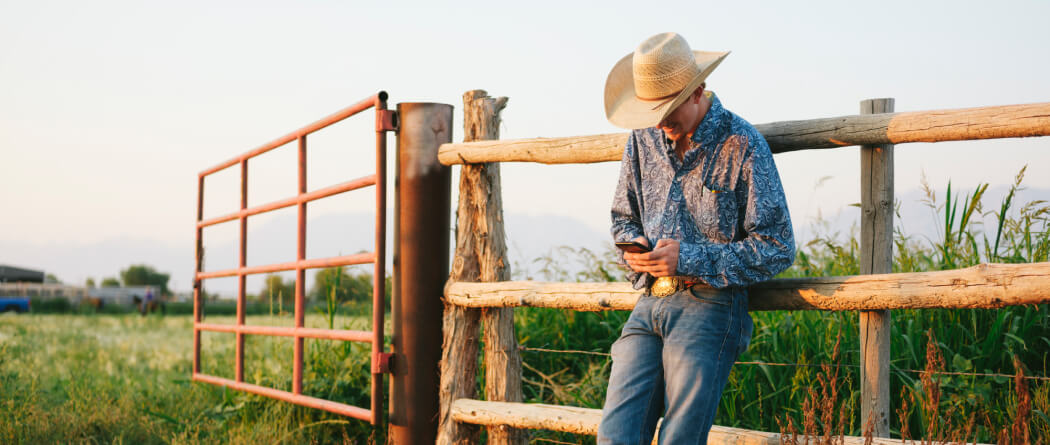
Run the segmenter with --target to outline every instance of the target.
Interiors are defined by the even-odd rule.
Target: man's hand
[[[676,275],[679,251],[679,242],[672,239],[662,239],[657,242],[655,249],[650,252],[644,253],[634,253],[624,252],[624,258],[631,269],[637,272],[647,272],[656,277],[671,276]],[[640,237],[633,240],[648,246],[648,242],[644,237]]]

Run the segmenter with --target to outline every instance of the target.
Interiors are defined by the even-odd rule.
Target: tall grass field
[[[77,443],[269,443],[382,443],[386,432],[352,419],[192,381],[192,315],[50,314],[0,314],[0,444]],[[892,312],[891,425],[892,436],[989,443],[1046,443],[1050,435],[1050,381],[1044,379],[1050,358],[1050,315],[1046,304],[993,310],[901,310]],[[860,419],[858,321],[857,312],[777,311],[753,313],[755,329],[751,346],[733,369],[715,421],[718,425],[787,433],[864,435],[866,419]],[[942,198],[929,191],[926,200],[939,226],[936,237],[912,237],[897,231],[894,272],[928,271],[961,268],[985,262],[1046,262],[1050,251],[1050,205],[1043,201],[1013,202],[1023,180],[1023,169],[1005,198],[991,206],[983,202],[986,184],[959,193],[954,186]],[[629,314],[620,311],[593,313],[525,308],[515,310],[518,340],[522,347],[525,401],[601,408],[611,363],[607,353]],[[303,389],[306,394],[360,406],[369,406],[369,345],[308,339]],[[516,265],[517,278],[553,281],[615,281],[624,276],[611,253],[562,246],[526,265]],[[795,264],[782,277],[856,275],[858,243],[854,234],[825,234],[802,242]],[[247,336],[245,381],[290,391],[292,339]],[[202,372],[232,379],[234,335],[204,332]],[[333,306],[331,300],[306,318],[308,326],[370,329],[366,306]],[[593,437],[534,431],[529,440],[536,443],[594,443]],[[292,316],[280,311],[274,315],[250,315],[248,324],[290,325]],[[208,322],[234,323],[231,315],[213,315]]]

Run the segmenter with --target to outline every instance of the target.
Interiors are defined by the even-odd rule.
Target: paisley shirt
[[[620,176],[612,207],[612,234],[615,241],[629,241],[643,234],[653,247],[660,238],[678,239],[680,247],[676,274],[693,277],[716,288],[747,286],[770,278],[790,266],[796,256],[793,232],[781,182],[767,142],[751,124],[722,107],[720,100],[710,92],[704,92],[711,101],[711,106],[690,140],[691,146],[679,163],[672,144],[657,127],[632,131],[627,141],[623,156]],[[628,276],[637,290],[650,285],[653,279],[649,274],[630,271]]]

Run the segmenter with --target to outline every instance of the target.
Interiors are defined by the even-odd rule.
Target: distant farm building
[[[75,305],[80,304],[85,298],[89,298],[96,304],[136,305],[138,301],[144,301],[148,292],[152,292],[153,296],[159,299],[159,289],[155,286],[139,286],[88,288],[83,286],[69,285],[57,283],[45,283],[45,273],[41,271],[5,265],[0,265],[0,297],[9,297],[30,298],[44,300],[59,298],[63,298]]]
[[[45,279],[45,273],[41,271],[0,264],[0,283],[17,283],[21,282],[26,283],[43,283]]]
[[[135,306],[137,302],[146,300],[147,291],[152,291],[154,298],[159,299],[159,288],[151,286],[141,286],[94,288],[53,283],[13,282],[11,283],[0,283],[0,297],[18,297],[45,300],[59,298],[63,298],[75,305],[79,304],[87,297],[96,305],[100,302],[104,305],[111,304]]]
[[[0,284],[0,297],[32,298],[44,300],[58,298],[63,298],[74,304],[78,304],[87,294],[88,289],[81,286],[77,286],[54,283],[20,282],[4,282]]]
[[[0,265],[0,297],[28,298],[39,299],[65,298],[72,303],[77,303],[87,295],[87,289],[80,286],[74,286],[55,283],[45,283],[45,273],[41,271],[6,265]]]

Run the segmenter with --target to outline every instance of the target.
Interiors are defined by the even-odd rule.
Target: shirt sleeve
[[[618,183],[613,200],[611,212],[612,225],[611,232],[614,242],[630,241],[645,234],[642,222],[642,208],[638,192],[641,181],[636,136],[633,131],[627,141],[624,151]],[[626,266],[623,256],[622,251],[617,250],[617,261],[627,269],[627,279],[634,284],[634,288],[638,289],[645,286],[647,279],[646,274],[636,272]]]
[[[751,150],[742,167],[738,187],[743,187],[746,198],[742,226],[744,237],[740,240],[728,243],[681,243],[677,270],[678,274],[698,277],[716,289],[731,286],[748,286],[771,278],[791,265],[795,256],[795,246],[792,227],[782,185],[769,148],[763,137],[753,137]]]

